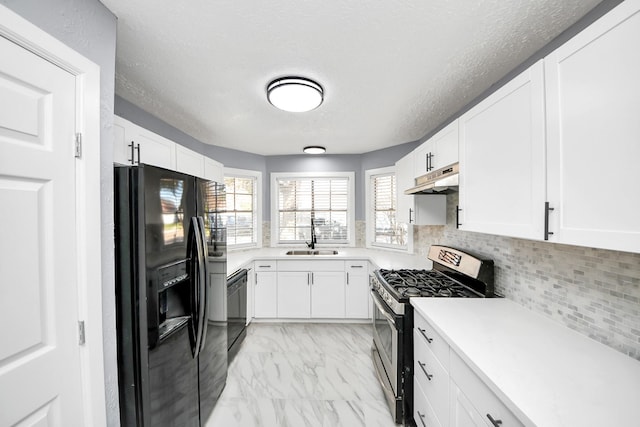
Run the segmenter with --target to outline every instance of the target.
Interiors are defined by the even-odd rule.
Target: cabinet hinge
[[[78,339],[79,345],[84,345],[85,343],[85,322],[83,321],[78,321]]]
[[[82,156],[82,134],[80,133],[76,133],[75,138],[75,158],[81,158]]]

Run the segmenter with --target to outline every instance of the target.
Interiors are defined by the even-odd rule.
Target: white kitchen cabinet
[[[634,252],[640,252],[640,222],[637,217],[640,210],[640,169],[637,164],[640,157],[640,46],[640,1],[625,1],[545,58],[548,136],[548,200],[553,211],[549,211],[549,241],[585,246]]]
[[[458,120],[455,120],[414,150],[414,179],[427,173],[458,162],[458,145],[459,141]]]
[[[277,317],[285,319],[288,318],[309,318],[311,311],[310,303],[311,293],[311,272],[289,271],[280,271],[277,273],[278,289],[278,293],[277,297],[278,303]]]
[[[453,350],[450,354],[450,372],[451,380],[455,385],[468,399],[472,407],[476,409],[484,423],[489,426],[507,426],[514,427],[525,426],[519,420],[490,389],[471,369]],[[459,404],[464,404],[464,402],[459,402]],[[467,412],[473,412],[468,409]]]
[[[422,387],[414,375],[413,381],[414,391],[413,412],[413,416],[416,426],[421,427],[445,427],[448,425],[443,425],[435,414],[435,413]]]
[[[404,191],[415,186],[414,167],[414,157],[412,152],[407,155],[396,162],[395,167],[396,176],[397,196],[396,216],[398,223],[418,225],[442,225],[446,224],[446,195],[405,195]]]
[[[451,404],[450,421],[450,427],[486,427],[487,425],[486,421],[461,390],[457,386],[452,380],[451,383],[451,391],[450,400]]]
[[[208,157],[204,156],[204,179],[214,181],[220,183],[224,183],[224,168],[223,164],[219,162]]]
[[[544,234],[545,172],[545,137],[544,74],[543,63],[539,61],[460,117],[460,162],[459,228],[464,230],[531,239],[542,239]]]
[[[368,261],[361,260],[361,261],[345,261],[346,276],[345,297],[345,317],[351,319],[364,319],[371,318],[371,300],[369,288]]]
[[[311,273],[311,318],[345,318],[345,274],[343,265],[342,271],[315,271]]]
[[[254,263],[255,276],[254,293],[254,318],[277,318],[277,302],[278,288],[276,266],[276,260],[261,260]]]
[[[246,325],[250,324],[254,316],[254,303],[255,281],[256,279],[255,270],[253,267],[253,262],[248,266],[243,267],[247,269],[247,311]]]
[[[178,144],[175,145],[176,155],[176,171],[198,177],[204,178],[204,157],[203,155]]]
[[[114,116],[114,163],[130,165],[146,164],[161,167],[172,170],[176,170],[176,144],[173,142],[118,116]]]

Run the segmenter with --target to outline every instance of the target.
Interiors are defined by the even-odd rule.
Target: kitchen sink
[[[339,251],[335,250],[291,250],[287,252],[286,251],[286,255],[337,255]]]

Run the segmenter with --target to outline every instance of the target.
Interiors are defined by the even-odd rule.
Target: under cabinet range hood
[[[452,164],[421,176],[415,179],[415,186],[409,189],[403,192],[408,195],[415,194],[445,194],[457,191],[459,171],[459,164],[457,163]]]

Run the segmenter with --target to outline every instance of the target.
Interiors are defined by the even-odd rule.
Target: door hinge
[[[82,156],[82,134],[80,133],[76,133],[75,138],[75,158],[81,158]]]
[[[85,322],[83,321],[78,321],[78,330],[79,338],[78,336],[79,345],[84,345],[85,343]]]

